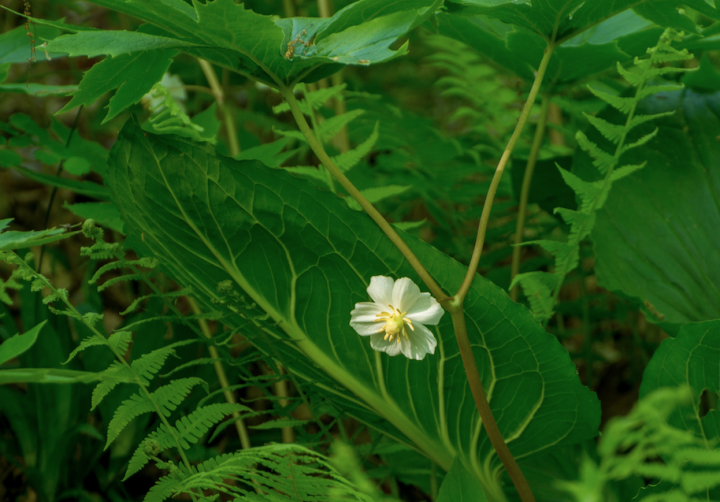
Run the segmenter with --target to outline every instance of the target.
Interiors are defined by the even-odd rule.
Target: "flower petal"
[[[386,276],[373,276],[367,291],[374,302],[380,304],[383,308],[389,306],[392,302],[393,297],[392,294],[395,281],[391,278]]]
[[[396,280],[392,293],[392,305],[397,309],[403,312],[409,311],[420,297],[420,288],[410,279],[406,277]]]
[[[383,324],[379,322],[376,323],[372,322],[358,322],[351,320],[350,325],[358,334],[362,336],[366,336],[373,335],[378,333]]]
[[[351,322],[373,322],[377,319],[376,315],[379,314],[385,310],[387,312],[387,307],[384,307],[376,303],[370,302],[361,302],[355,304],[355,309],[351,311]]]
[[[381,333],[375,335],[370,338],[370,343],[372,348],[377,351],[386,352],[390,356],[395,356],[400,354],[402,342],[397,344],[397,339],[391,342],[384,339],[385,333]]]
[[[421,324],[414,324],[415,330],[407,330],[408,334],[409,340],[402,339],[401,345],[401,349],[404,355],[410,359],[422,360],[427,353],[434,354],[437,342],[431,331]]]
[[[420,297],[413,307],[409,310],[406,316],[414,322],[429,325],[437,325],[439,322],[445,311],[430,293],[421,293]]]

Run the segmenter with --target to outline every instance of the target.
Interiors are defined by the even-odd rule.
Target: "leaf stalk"
[[[482,252],[490,214],[498,186],[507,163],[528,119],[531,109],[534,104],[542,83],[546,70],[555,48],[555,44],[549,41],[535,76],[535,78],[522,112],[515,129],[502,155],[492,179],[483,208],[478,228],[477,238],[467,273],[463,282],[455,297],[462,303],[475,277]]]
[[[447,296],[395,230],[371,203],[361,193],[335,164],[325,151],[313,132],[304,116],[294,95],[291,88],[284,86],[279,89],[288,103],[292,114],[300,130],[306,139],[310,147],[323,165],[335,178],[340,184],[358,203],[362,208],[378,225],[402,254],[431,292],[439,301],[444,300]]]
[[[514,278],[518,273],[520,265],[520,257],[522,249],[523,233],[527,209],[529,193],[534,170],[540,149],[544,136],[550,101],[550,97],[548,93],[542,95],[541,105],[541,109],[524,175],[521,189],[519,209],[514,240],[511,269],[511,285]],[[518,286],[517,284],[510,289],[510,297],[513,301],[517,301],[518,291]]]

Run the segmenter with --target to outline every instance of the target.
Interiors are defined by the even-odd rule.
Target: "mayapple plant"
[[[328,402],[340,435],[352,444],[341,419],[345,414],[364,426],[376,442],[387,441],[407,458],[423,456],[429,466],[447,473],[438,492],[435,473],[428,492],[440,502],[472,499],[492,502],[550,500],[613,500],[616,481],[662,478],[647,500],[663,495],[717,497],[720,477],[702,475],[702,488],[691,485],[699,465],[715,469],[718,412],[699,413],[703,391],[717,392],[717,362],[703,360],[697,372],[686,369],[696,347],[720,347],[719,313],[666,328],[678,338],[664,342],[645,373],[638,416],[651,415],[663,388],[683,383],[682,395],[636,435],[627,427],[601,443],[601,467],[583,459],[583,475],[565,483],[533,475],[546,462],[581,444],[588,449],[599,432],[601,410],[597,396],[581,382],[569,353],[545,327],[556,313],[565,278],[580,266],[584,243],[607,233],[615,187],[660,167],[644,160],[673,126],[676,100],[715,104],[708,98],[687,94],[682,84],[715,89],[709,66],[686,75],[691,50],[713,50],[717,24],[700,31],[699,20],[720,20],[720,10],[709,0],[684,0],[688,12],[666,1],[358,0],[332,13],[326,1],[318,1],[319,18],[293,16],[294,2],[285,2],[285,17],[265,16],[231,0],[91,0],[95,4],[144,22],[134,31],[104,30],[33,16],[25,3],[26,26],[0,36],[15,44],[34,23],[44,34],[47,57],[102,57],[72,89],[0,84],[5,91],[72,96],[59,113],[91,106],[112,90],[104,124],[146,99],[156,100],[146,121],[129,112],[109,154],[58,125],[52,135],[24,115],[9,118],[10,147],[37,149],[36,158],[58,161],[56,176],[36,174],[12,148],[0,150],[0,163],[41,182],[69,189],[96,200],[70,209],[87,220],[80,230],[5,231],[11,220],[0,220],[0,257],[14,268],[10,280],[0,282],[0,300],[13,303],[8,291],[28,282],[54,315],[68,316],[84,336],[64,362],[72,367],[1,369],[0,383],[95,383],[91,401],[108,425],[104,448],[113,448],[135,420],[157,415],[156,427],[128,441],[126,480],[152,462],[165,473],[144,498],[153,501],[182,494],[194,500],[215,500],[222,495],[238,500],[381,500],[385,497],[359,470],[355,451],[339,446],[328,457],[330,432],[313,403]],[[409,53],[405,37],[416,29],[456,39],[499,68],[528,83],[517,121],[497,148],[468,149],[468,155],[489,152],[494,163],[466,266],[388,221],[374,205],[408,189],[387,184],[359,189],[358,165],[389,132],[382,127],[394,114],[381,115],[354,150],[349,147],[348,125],[368,112],[347,108],[348,91],[339,71],[387,63]],[[98,312],[82,312],[65,289],[55,287],[25,250],[79,235],[94,242],[81,255],[105,263],[87,283],[123,269],[97,290],[125,281],[141,283],[148,293],[133,300],[123,315],[158,301],[159,315],[127,322],[107,335]],[[503,173],[525,160],[508,296],[503,288],[478,275],[496,197],[503,197]],[[282,140],[241,150],[228,85],[230,73],[278,93],[284,101],[274,111],[290,113],[298,129],[274,128]],[[545,157],[557,159],[559,172],[578,208],[558,208],[567,239],[548,238],[523,243],[534,168]],[[565,169],[544,138],[552,104],[593,78],[604,85],[590,88],[594,110],[568,112],[588,128],[569,139],[574,169]],[[273,386],[278,420],[258,427],[282,429],[283,444],[254,445],[246,423],[262,413],[236,401],[239,373],[255,385]],[[685,457],[659,452],[669,469],[653,471],[651,454],[626,459],[606,445],[643,445],[651,425],[699,454],[703,461],[684,468]],[[191,60],[210,86],[184,86],[213,96],[213,106],[192,117],[169,89],[169,67]],[[178,323],[190,338],[135,353],[145,324],[156,321]],[[521,244],[536,244],[555,260],[551,271],[521,271]],[[199,447],[214,426],[213,439],[233,424],[241,449],[217,455]],[[25,356],[45,325],[37,324],[18,340],[0,345],[0,363]],[[188,361],[160,376],[163,366],[193,343],[208,350],[210,357]],[[288,380],[293,383],[312,420],[301,422],[291,412]],[[253,345],[258,359],[236,361],[238,336]],[[62,169],[84,176],[91,168],[105,184],[62,178]],[[102,367],[94,367],[84,351],[95,346],[107,350]],[[284,166],[289,159],[312,152],[318,166]],[[126,238],[124,243],[108,242],[96,219]],[[162,290],[154,279],[161,272],[181,287]],[[612,87],[599,78],[615,70],[625,81]],[[456,93],[473,101],[465,81],[456,76]],[[256,362],[268,371],[260,378],[243,370]],[[183,313],[175,300],[186,296],[191,314]],[[312,421],[320,432],[313,437],[301,427]],[[135,390],[118,400],[116,390],[129,387]],[[709,147],[696,158],[717,158]],[[531,138],[525,129],[531,119],[537,124]],[[211,380],[197,368],[212,365]],[[335,115],[328,115],[325,104],[335,103]],[[214,334],[209,321],[225,328]],[[203,388],[207,396],[190,401]],[[487,144],[499,144],[488,132]],[[518,304],[519,285],[526,296]]]

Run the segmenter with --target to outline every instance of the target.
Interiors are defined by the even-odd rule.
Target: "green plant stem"
[[[463,282],[455,297],[462,303],[474,279],[481,256],[490,214],[496,191],[507,163],[518,140],[523,130],[541,85],[546,70],[555,48],[554,42],[549,41],[535,76],[535,78],[522,112],[515,129],[502,155],[492,179],[482,211],[475,245],[467,273]]]
[[[520,245],[523,240],[523,232],[527,209],[529,193],[534,169],[539,153],[545,133],[546,120],[547,120],[550,101],[550,97],[549,93],[542,94],[541,110],[526,167],[522,184],[514,241],[511,270],[511,283],[519,271],[522,247]],[[510,291],[510,297],[513,301],[517,301],[518,291],[518,285],[514,285]]]
[[[230,150],[231,156],[239,155],[240,150],[235,123],[231,109],[225,103],[225,95],[215,72],[211,64],[204,59],[197,59],[200,65],[211,89],[222,112],[224,117],[225,129]]]
[[[365,211],[378,225],[393,243],[397,247],[431,292],[439,301],[444,300],[447,296],[395,230],[364,196],[360,192],[336,165],[324,150],[314,135],[305,118],[292,91],[292,88],[283,87],[279,88],[287,102],[300,130],[307,140],[309,145],[320,161],[330,172],[340,184],[358,203]]]
[[[483,426],[498,456],[509,475],[519,495],[522,502],[536,502],[532,492],[523,474],[508,447],[498,427],[486,396],[468,337],[463,306],[454,300],[452,305],[449,309],[461,356],[473,397],[482,421]]]
[[[182,460],[189,472],[191,472],[191,465],[182,447],[179,439],[162,411],[153,398],[149,390],[122,355],[118,352],[116,348],[108,344],[107,346],[111,349],[118,361],[131,371],[135,376],[137,385],[145,396],[153,405],[157,414],[175,441]],[[33,275],[44,283],[66,306],[96,337],[107,340],[92,324],[88,323],[69,301],[62,295],[58,294],[58,290],[41,274],[36,272],[23,260],[18,257],[17,263],[29,270]],[[193,498],[196,496],[192,492]]]
[[[208,346],[210,355],[215,360],[213,364],[226,401],[231,404],[236,404],[237,402],[233,393],[229,389],[230,385],[216,347],[212,344]],[[251,445],[247,429],[238,411],[232,412],[236,429],[243,449],[250,449]],[[208,339],[212,339],[212,335],[205,319],[200,318],[198,321],[203,335]],[[190,297],[188,297],[193,312],[198,315],[202,313],[196,301]]]

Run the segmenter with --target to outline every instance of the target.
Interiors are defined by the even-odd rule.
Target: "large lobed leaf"
[[[263,351],[279,359],[293,373],[316,384],[341,406],[363,421],[398,440],[413,446],[447,470],[456,456],[481,480],[489,495],[500,493],[492,472],[499,464],[479,419],[463,370],[449,314],[434,331],[439,340],[437,352],[419,361],[377,353],[349,325],[350,313],[356,302],[367,301],[366,289],[372,275],[408,276],[419,282],[413,270],[368,216],[351,210],[336,195],[316,189],[313,185],[255,161],[237,161],[216,155],[212,147],[181,138],[146,134],[133,118],[127,123],[113,149],[107,181],[115,203],[119,206],[132,247],[160,259],[168,273],[183,286],[192,286],[199,300],[209,308],[239,312],[228,317],[228,323],[239,328]],[[568,354],[551,335],[543,331],[527,309],[511,301],[503,291],[484,279],[477,278],[466,300],[469,335],[494,415],[513,453],[520,459],[559,443],[571,443],[596,435],[599,422],[599,405],[596,396],[581,384]],[[459,288],[466,268],[420,240],[404,237],[442,287],[449,291]]]
[[[638,110],[640,114],[660,113],[675,110],[675,114],[638,128],[638,136],[650,132],[656,126],[660,127],[657,134],[648,144],[623,154],[623,163],[647,162],[647,166],[615,184],[604,206],[597,214],[597,221],[592,234],[596,257],[596,268],[600,285],[646,303],[650,318],[672,332],[678,329],[674,325],[720,318],[720,308],[717,299],[720,294],[720,256],[715,250],[720,248],[720,162],[720,93],[704,94],[685,90],[669,93],[661,93],[642,102]],[[578,153],[573,166],[580,175],[586,176],[594,170],[586,154]],[[609,110],[599,116],[611,121],[619,119],[619,112]],[[588,136],[603,147],[609,144],[597,132]]]
[[[442,0],[365,0],[349,5],[330,18],[292,18],[275,21],[271,16],[260,15],[231,0],[216,0],[189,4],[181,0],[92,0],[96,4],[131,15],[153,25],[152,29],[142,28],[146,34],[122,32],[115,34],[82,33],[61,37],[53,42],[57,47],[74,53],[99,52],[93,41],[100,37],[107,40],[106,54],[110,50],[123,51],[123,46],[116,43],[115,37],[131,40],[134,47],[174,47],[247,75],[273,86],[280,82],[288,84],[303,80],[312,82],[338,71],[342,64],[365,65],[387,61],[407,52],[407,44],[396,50],[389,48],[400,38],[435,12],[442,4]]]

